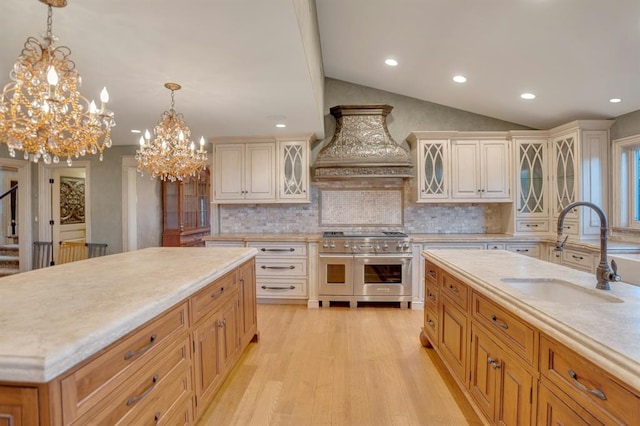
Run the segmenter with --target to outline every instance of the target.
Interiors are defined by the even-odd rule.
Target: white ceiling
[[[612,118],[640,108],[640,0],[316,0],[325,76],[498,118],[536,128],[549,128],[575,119]],[[103,85],[107,85],[118,124],[112,136],[116,144],[136,144],[137,138],[129,130],[151,128],[171,103],[164,82],[179,82],[184,89],[176,93],[176,110],[183,113],[193,135],[209,137],[312,132],[323,138],[324,125],[314,85],[318,77],[309,61],[314,47],[304,35],[305,22],[298,22],[299,8],[310,0],[69,0],[69,6],[54,10],[53,29],[61,44],[68,46],[84,81],[83,94],[96,100]],[[8,82],[8,74],[27,37],[42,34],[46,27],[46,7],[36,0],[3,0],[0,9],[0,86]],[[454,74],[464,74],[469,81],[461,86],[450,80]],[[527,90],[538,95],[534,101],[524,101],[518,96]],[[391,69],[382,62],[389,56],[399,60],[399,66]],[[288,124],[286,130],[273,127],[279,120]],[[618,104],[608,103],[613,96],[624,99]]]

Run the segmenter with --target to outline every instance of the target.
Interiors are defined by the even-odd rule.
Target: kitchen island
[[[86,424],[89,420],[109,423],[152,420],[164,423],[183,417],[192,421],[197,418],[198,408],[194,395],[201,396],[200,411],[213,395],[226,374],[251,339],[256,338],[254,264],[255,248],[150,248],[141,250],[86,260],[33,271],[0,280],[0,323],[3,331],[0,337],[0,407],[8,407],[8,415],[25,419],[22,424]],[[25,407],[14,403],[21,395],[30,403]],[[180,393],[163,399],[162,390]]]
[[[434,347],[471,403],[491,423],[514,421],[528,423],[548,424],[561,420],[567,424],[636,423],[640,417],[640,288],[626,283],[611,283],[611,291],[595,290],[595,275],[505,251],[425,250],[425,322],[423,343]],[[551,290],[546,293],[540,290],[545,285]],[[559,295],[564,291],[570,293],[565,298]]]

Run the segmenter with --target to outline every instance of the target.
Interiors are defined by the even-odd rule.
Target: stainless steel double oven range
[[[411,240],[406,234],[399,232],[387,232],[364,234],[346,234],[342,232],[324,232],[319,245],[319,299],[323,306],[328,306],[333,301],[349,302],[351,308],[356,307],[358,302],[399,302],[402,309],[407,308],[412,295],[411,273],[412,253]]]

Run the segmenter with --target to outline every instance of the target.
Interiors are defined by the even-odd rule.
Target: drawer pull
[[[530,250],[528,249],[516,249],[516,252],[527,252]]]
[[[277,270],[290,270],[295,269],[295,267],[294,265],[286,266],[267,266],[263,265],[260,267],[264,270],[268,269]]]
[[[450,284],[448,287],[448,289],[456,293],[460,293],[459,292],[458,288]]]
[[[430,299],[430,300],[435,302],[436,301],[436,297],[431,293],[428,294],[428,299]]]
[[[147,396],[155,387],[158,381],[159,377],[157,374],[152,377],[152,383],[150,387],[146,389],[143,393],[138,396],[134,396],[130,397],[127,401],[127,406],[130,406],[136,403]]]
[[[497,360],[491,357],[488,357],[487,359],[487,363],[492,366],[493,369],[499,369],[501,368],[500,364],[498,364]]]
[[[124,360],[128,360],[138,355],[142,354],[151,348],[155,343],[157,338],[157,334],[153,334],[150,338],[150,342],[146,345],[136,351],[131,351],[127,352],[124,356]]]
[[[217,326],[220,328],[224,328],[226,325],[226,319],[224,319],[222,320],[217,322]]]
[[[537,227],[540,225],[536,224],[526,224],[526,227]]]
[[[568,375],[572,380],[574,385],[581,390],[590,393],[594,395],[598,398],[602,400],[607,400],[606,396],[603,391],[597,388],[589,388],[583,384],[579,382],[577,375],[573,370],[568,370]]]
[[[582,256],[572,255],[573,258],[578,260],[582,260],[585,258]]]
[[[434,278],[436,278],[436,271],[432,270],[429,270],[428,273],[428,275]]]
[[[295,288],[296,287],[292,285],[287,287],[282,287],[266,286],[264,285],[260,287],[265,290],[294,290]]]
[[[211,298],[214,299],[215,299],[221,296],[226,288],[222,287],[221,286],[220,291],[211,294]]]
[[[264,252],[293,252],[296,250],[293,248],[261,248],[261,251]]]
[[[500,321],[498,320],[496,315],[494,314],[490,316],[492,317],[491,318],[494,323],[495,324],[505,329],[508,329],[508,325],[506,322]]]
[[[426,324],[430,326],[433,329],[435,329],[435,324],[433,320],[430,319],[426,321]]]

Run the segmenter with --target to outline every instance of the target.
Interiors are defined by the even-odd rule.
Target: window
[[[613,167],[614,183],[614,226],[640,229],[640,135],[635,135],[630,137],[613,141]]]

